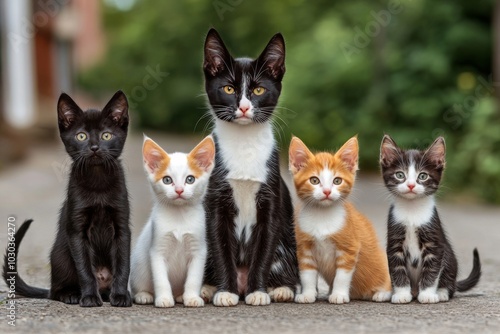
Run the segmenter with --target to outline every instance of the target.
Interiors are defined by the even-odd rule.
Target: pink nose
[[[329,189],[324,189],[323,192],[326,196],[327,197],[331,194],[331,190]]]
[[[410,189],[411,192],[415,187],[415,184],[408,184],[408,188]]]
[[[176,188],[175,191],[178,195],[181,195],[183,193],[183,189],[181,188]]]
[[[239,108],[242,112],[244,114],[249,110],[249,106],[240,106]]]

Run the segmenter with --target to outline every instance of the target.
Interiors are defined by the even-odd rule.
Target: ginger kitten
[[[188,154],[180,153],[167,154],[162,148],[149,138],[145,138],[143,149],[144,166],[155,197],[155,203],[149,220],[143,229],[132,254],[130,285],[136,304],[149,304],[154,302],[156,307],[171,307],[178,301],[189,307],[199,307],[204,305],[204,300],[200,297],[207,252],[205,232],[205,211],[203,203],[210,175],[214,166],[215,150],[215,143],[209,135]]]
[[[378,302],[388,301],[391,297],[391,285],[386,254],[379,244],[374,228],[368,219],[346,200],[353,186],[358,165],[358,142],[356,137],[351,138],[335,154],[323,153],[313,154],[299,138],[294,137],[291,142],[289,151],[290,169],[293,173],[294,183],[300,202],[296,209],[295,226],[297,245],[297,252],[302,290],[295,298],[296,303],[312,303],[316,300],[318,272],[330,286],[329,302],[337,304],[347,303],[352,299],[368,299]]]

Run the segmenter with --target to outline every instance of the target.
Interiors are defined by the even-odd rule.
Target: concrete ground
[[[500,333],[500,214],[500,208],[475,205],[440,203],[440,213],[456,251],[461,269],[459,278],[467,277],[472,265],[472,249],[478,246],[483,267],[483,276],[478,287],[466,293],[459,294],[451,302],[432,305],[421,305],[416,302],[406,305],[396,305],[354,301],[347,305],[331,305],[323,301],[311,305],[275,304],[264,307],[252,307],[241,304],[237,307],[219,308],[208,306],[198,309],[187,309],[181,306],[170,309],[158,309],[151,306],[134,306],[130,308],[111,308],[107,302],[103,307],[90,309],[46,300],[16,299],[16,328],[8,325],[6,295],[7,288],[3,281],[0,285],[0,333],[133,333],[193,333],[329,333],[333,332],[364,333]],[[35,219],[21,246],[19,257],[19,272],[27,283],[42,287],[49,287],[49,273],[48,256],[55,234],[58,211],[64,198],[69,161],[61,144],[48,146],[34,147],[30,158],[23,163],[0,173],[0,187],[2,194],[0,206],[3,229],[0,233],[0,250],[6,249],[7,218],[12,214],[19,223],[28,218]],[[127,181],[131,197],[134,241],[147,218],[151,205],[151,197],[142,166],[141,151],[142,139],[141,135],[130,135],[123,160],[127,173]],[[361,174],[352,197],[358,208],[371,218],[378,232],[381,244],[385,244],[385,221],[388,208],[387,196],[379,176]],[[200,138],[174,137],[148,134],[167,150],[189,151]]]

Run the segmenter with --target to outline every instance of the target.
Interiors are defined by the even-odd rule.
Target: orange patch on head
[[[211,136],[207,136],[188,154],[187,158],[189,167],[192,172],[194,177],[197,178],[201,176],[204,173],[211,171],[214,165],[215,151],[215,144]]]
[[[152,140],[146,136],[143,146],[143,159],[145,168],[147,172],[154,175],[156,183],[165,176],[164,174],[170,162],[170,158],[166,152],[156,143]]]

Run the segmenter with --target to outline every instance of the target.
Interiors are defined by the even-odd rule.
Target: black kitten
[[[70,97],[63,93],[58,100],[58,116],[60,135],[67,151],[73,161],[67,191],[67,196],[60,213],[57,236],[51,252],[51,290],[29,287],[17,274],[16,283],[16,293],[25,297],[40,298],[48,298],[70,304],[79,304],[85,307],[101,306],[104,300],[109,300],[112,306],[127,307],[133,305],[127,287],[130,268],[130,250],[131,234],[129,224],[129,205],[124,173],[119,158],[126,139],[129,120],[127,99],[123,92],[118,91],[108,103],[102,111],[94,110],[82,111]],[[32,221],[28,220],[18,230],[16,236],[16,256],[21,241]],[[4,278],[7,279],[7,257],[4,266]]]
[[[415,295],[420,303],[435,303],[451,299],[455,291],[463,292],[472,288],[478,283],[481,275],[481,267],[478,252],[474,249],[474,261],[472,271],[467,279],[456,282],[458,266],[456,257],[443,229],[435,204],[434,195],[438,188],[445,165],[445,139],[440,137],[425,151],[400,149],[387,134],[382,140],[380,161],[384,183],[395,199],[389,211],[387,252],[393,289],[392,303],[409,303]]]
[[[240,295],[246,296],[245,303],[255,305],[268,305],[272,297],[276,301],[292,301],[298,279],[295,238],[293,228],[293,210],[289,192],[280,175],[278,150],[270,121],[281,91],[281,81],[285,72],[285,44],[281,34],[275,34],[257,60],[245,58],[232,58],[218,33],[212,28],[206,38],[203,64],[206,91],[215,120],[214,138],[216,145],[216,161],[214,170],[210,179],[206,198],[208,251],[206,283],[216,286],[217,292],[214,297],[214,304],[218,306],[237,305]]]

